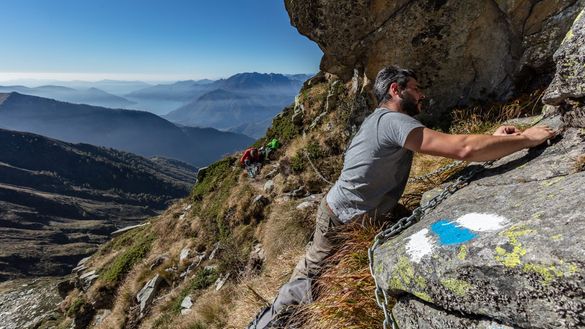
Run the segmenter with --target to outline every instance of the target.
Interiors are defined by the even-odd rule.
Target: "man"
[[[374,91],[379,104],[378,108],[366,118],[346,151],[341,175],[321,203],[317,213],[317,221],[314,236],[304,256],[296,266],[289,282],[282,287],[271,308],[266,308],[255,320],[249,328],[267,328],[287,306],[312,301],[310,279],[318,275],[326,259],[332,252],[336,244],[333,238],[339,227],[362,216],[375,218],[387,214],[395,207],[405,188],[412,163],[413,151],[467,161],[483,161],[494,160],[526,148],[537,146],[556,134],[547,126],[533,127],[521,132],[514,126],[502,126],[492,135],[451,135],[428,129],[413,117],[422,111],[421,101],[425,98],[412,71],[393,66],[382,69],[378,74],[374,86]]]

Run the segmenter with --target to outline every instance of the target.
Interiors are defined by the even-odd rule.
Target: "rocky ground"
[[[58,306],[62,299],[57,292],[57,283],[62,278],[39,278],[35,279],[22,279],[5,282],[0,284],[0,329],[11,329],[34,328],[36,324],[44,320],[49,320],[54,314]]]

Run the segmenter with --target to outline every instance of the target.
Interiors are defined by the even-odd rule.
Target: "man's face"
[[[419,88],[417,80],[410,78],[405,88],[401,90],[400,95],[401,96],[400,103],[401,110],[405,113],[411,116],[414,116],[418,114],[422,111],[422,100],[426,97]]]

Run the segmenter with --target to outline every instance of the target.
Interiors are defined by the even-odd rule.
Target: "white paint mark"
[[[432,254],[434,247],[434,243],[429,234],[429,229],[422,229],[422,230],[410,236],[409,240],[406,246],[406,251],[410,257],[411,261],[418,263],[422,260],[423,257]]]
[[[498,215],[494,214],[482,213],[469,213],[458,218],[456,221],[459,225],[473,231],[481,232],[494,231],[498,230],[504,227],[508,221],[505,217]]]

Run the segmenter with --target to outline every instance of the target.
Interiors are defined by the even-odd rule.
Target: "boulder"
[[[186,296],[182,301],[180,307],[181,305],[181,314],[184,315],[188,314],[192,311],[191,309],[193,305],[191,296]]]
[[[578,16],[570,30],[567,33],[561,45],[554,55],[554,59],[556,64],[556,72],[553,80],[545,92],[543,98],[544,104],[556,105],[560,105],[565,99],[570,98],[577,99],[585,97],[585,9]]]
[[[78,281],[77,280],[80,289],[84,291],[87,291],[99,276],[96,272],[97,271],[93,270],[84,273],[79,276]]]
[[[159,287],[163,280],[157,273],[151,280],[149,280],[136,296],[136,299],[140,306],[140,315],[143,316],[147,307],[148,307],[156,295],[158,291]]]
[[[189,259],[188,258],[190,254],[191,249],[187,247],[186,247],[182,249],[179,256],[179,262],[181,263],[187,259]]]
[[[585,221],[585,207],[581,198],[585,190],[585,173],[576,169],[575,160],[585,152],[583,137],[579,129],[567,128],[560,139],[550,145],[519,152],[497,161],[488,169],[475,176],[469,185],[457,191],[424,216],[423,220],[376,248],[374,255],[374,269],[379,285],[398,300],[393,312],[400,328],[492,328],[492,324],[505,328],[575,328],[585,326]],[[541,123],[556,126],[561,122],[557,116]]]
[[[269,194],[273,191],[274,191],[275,186],[273,180],[269,179],[271,180],[266,181],[266,183],[264,185],[263,189],[265,193]]]
[[[373,80],[380,69],[390,64],[398,64],[416,70],[430,100],[433,112],[439,112],[456,105],[463,105],[475,100],[504,99],[525,88],[528,82],[538,84],[548,81],[554,72],[552,56],[584,4],[583,0],[536,1],[530,0],[508,1],[480,0],[475,1],[453,0],[401,0],[395,1],[373,0],[341,0],[337,1],[317,0],[298,1],[285,0],[285,5],[292,23],[301,34],[316,42],[324,53],[321,63],[321,70],[336,75],[346,82],[351,80],[356,70]]]

